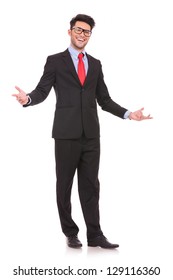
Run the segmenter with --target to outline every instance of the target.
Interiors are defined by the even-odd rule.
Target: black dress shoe
[[[111,249],[118,248],[119,246],[118,244],[114,244],[110,243],[104,235],[100,235],[102,236],[99,236],[93,239],[88,240],[88,246],[95,247],[99,246],[99,247],[107,249]]]
[[[82,244],[78,238],[77,235],[75,235],[67,237],[67,245],[72,248],[78,248],[82,247]]]

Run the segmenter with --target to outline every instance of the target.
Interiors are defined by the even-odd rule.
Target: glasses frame
[[[74,27],[70,30],[75,30],[73,31],[77,34],[82,34],[82,31],[83,33],[86,37],[90,37],[92,33],[92,31],[90,30],[84,29],[80,27],[76,27],[78,26]]]

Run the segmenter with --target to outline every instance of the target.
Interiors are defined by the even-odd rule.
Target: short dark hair
[[[92,31],[93,27],[94,29],[95,23],[95,22],[93,18],[87,15],[83,14],[79,14],[77,15],[71,19],[70,24],[70,29],[72,29],[77,21],[81,21],[86,23],[90,25]]]

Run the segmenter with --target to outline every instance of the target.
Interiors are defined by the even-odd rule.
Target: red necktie
[[[79,61],[78,62],[78,76],[81,83],[83,86],[85,79],[86,75],[85,72],[85,68],[84,64],[83,59],[84,54],[82,53],[81,52],[78,56]]]

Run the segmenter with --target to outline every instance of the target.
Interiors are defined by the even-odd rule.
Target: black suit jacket
[[[60,139],[72,139],[79,138],[82,134],[83,130],[87,138],[92,138],[99,137],[100,133],[96,100],[103,110],[107,111],[123,119],[124,113],[128,110],[115,103],[110,97],[106,86],[103,77],[102,69],[100,61],[87,54],[88,62],[88,67],[89,65],[87,76],[83,87],[80,82],[77,74],[70,54],[68,50],[65,51],[48,57],[45,65],[44,72],[36,88],[29,95],[32,101],[31,101],[30,105],[35,105],[45,100],[53,86],[56,94],[56,107],[53,126],[52,137]]]

